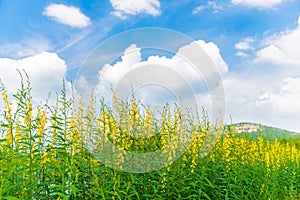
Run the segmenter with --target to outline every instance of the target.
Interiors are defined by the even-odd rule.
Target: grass
[[[297,145],[298,138],[282,140],[268,140],[262,137],[253,138],[236,135],[234,129],[222,124],[214,125],[205,119],[193,119],[184,115],[179,107],[172,111],[167,106],[163,111],[160,118],[155,118],[150,107],[143,106],[135,99],[125,102],[114,96],[115,112],[101,101],[100,112],[96,112],[96,101],[93,97],[89,105],[84,105],[83,101],[75,102],[74,97],[68,97],[63,89],[54,106],[42,105],[35,108],[32,104],[31,90],[29,81],[22,82],[21,87],[13,97],[9,97],[3,84],[1,88],[3,108],[1,112],[0,131],[0,199],[12,200],[17,199],[300,199],[300,149]],[[96,150],[101,153],[103,141],[107,138],[121,150],[132,152],[150,152],[161,149],[173,141],[183,142],[177,137],[180,129],[193,136],[182,155],[176,160],[173,151],[176,147],[165,154],[173,162],[159,170],[143,173],[130,173],[108,167],[109,163],[105,163],[98,159],[91,149],[91,140],[97,139],[92,149]],[[207,156],[201,156],[200,150],[207,135],[210,131],[217,132],[218,140]],[[121,169],[127,165],[122,158],[125,154],[119,154],[110,160]],[[142,134],[147,137],[134,137],[133,133]]]

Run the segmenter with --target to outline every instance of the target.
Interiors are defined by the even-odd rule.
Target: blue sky
[[[144,27],[156,27],[172,29],[184,34],[201,43],[215,62],[219,63],[221,67],[226,65],[227,71],[221,75],[226,97],[226,118],[232,117],[233,121],[251,121],[280,127],[296,131],[300,131],[299,119],[300,111],[300,53],[298,49],[300,42],[300,3],[296,0],[245,0],[197,1],[187,0],[177,1],[155,0],[128,0],[54,1],[50,0],[42,1],[0,0],[0,76],[10,90],[14,91],[17,85],[18,76],[15,69],[21,66],[31,75],[34,89],[33,93],[42,99],[46,94],[46,90],[56,90],[61,85],[61,81],[64,77],[73,82],[76,78],[76,74],[91,51],[102,42],[116,34],[132,29]],[[143,55],[143,61],[149,56]]]

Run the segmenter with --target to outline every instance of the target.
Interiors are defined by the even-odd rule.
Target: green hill
[[[241,135],[241,136],[245,136],[249,138],[256,138],[260,136],[266,139],[272,140],[276,138],[281,139],[285,139],[300,138],[300,133],[298,133],[290,131],[283,129],[272,127],[254,123],[243,122],[241,123],[237,123],[229,125],[230,128],[233,128],[237,131],[235,132]]]

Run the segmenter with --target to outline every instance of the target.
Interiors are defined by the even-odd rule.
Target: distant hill
[[[256,138],[260,136],[267,139],[272,139],[277,138],[281,139],[285,138],[287,139],[291,138],[300,137],[300,133],[293,132],[283,129],[267,126],[255,123],[243,122],[240,123],[230,124],[229,127],[234,128],[237,134],[245,135],[248,137],[252,138]]]

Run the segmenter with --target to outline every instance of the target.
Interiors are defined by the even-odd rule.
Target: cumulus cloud
[[[186,45],[179,48],[175,55],[170,57],[153,55],[143,58],[141,49],[135,44],[131,44],[125,51],[120,61],[112,65],[107,63],[99,72],[99,83],[96,88],[96,93],[109,100],[111,97],[111,87],[116,90],[119,96],[127,97],[134,91],[144,103],[156,106],[165,104],[167,101],[171,105],[176,102],[178,103],[179,99],[185,99],[182,103],[188,106],[197,106],[192,102],[197,102],[199,106],[203,106],[209,108],[208,113],[217,108],[212,108],[211,95],[218,95],[213,92],[218,91],[221,80],[216,79],[216,72],[222,76],[228,72],[228,67],[221,55],[218,46],[211,42],[207,42],[200,40]],[[206,63],[201,63],[200,71],[190,64],[191,58],[199,61],[198,57]],[[203,52],[194,53],[201,48]],[[83,85],[83,88],[92,88],[89,86]],[[80,81],[85,84],[87,81]],[[192,55],[188,58],[184,56]],[[137,84],[132,86],[132,83]],[[216,67],[211,67],[213,65]]]
[[[210,57],[217,68],[217,69],[221,75],[228,72],[228,66],[224,60],[223,59],[219,48],[215,43],[211,42],[206,43],[206,42],[202,40],[198,40],[197,43],[199,45],[205,50],[209,57]]]
[[[299,66],[300,64],[300,53],[299,49],[300,39],[300,16],[298,19],[298,26],[296,29],[292,30],[287,30],[283,32],[276,34],[269,38],[266,38],[263,43],[264,43],[265,47],[259,50],[256,54],[257,58],[256,61],[261,61],[275,63],[275,64],[290,65]]]
[[[100,77],[105,79],[109,82],[113,84],[117,83],[124,75],[134,67],[134,65],[142,61],[140,49],[135,44],[131,44],[127,49],[126,48],[122,57],[121,56],[122,61],[118,62],[114,65],[106,64],[103,69],[99,71],[99,75]]]
[[[90,20],[87,16],[83,14],[79,8],[72,6],[68,6],[61,4],[51,4],[45,8],[43,12],[43,15],[47,16],[51,19],[59,23],[78,28],[83,28],[89,25],[90,24]]]
[[[62,82],[65,77],[67,68],[64,60],[61,59],[57,54],[53,53],[46,52],[42,52],[42,53],[32,56],[17,60],[5,58],[0,58],[0,77],[6,88],[11,94],[16,92],[16,91],[20,86],[20,76],[17,69],[21,71],[25,70],[25,71],[29,76],[32,87],[32,93],[33,101],[37,103],[44,100],[48,97],[49,92],[55,93],[60,91],[62,84]]]
[[[252,8],[256,7],[257,8],[271,8],[281,3],[286,0],[231,0],[231,3],[235,5],[241,5]]]
[[[112,6],[114,10],[110,13],[113,14],[113,15],[122,19],[124,19],[129,15],[136,15],[142,13],[148,14],[154,16],[156,16],[160,14],[161,13],[160,8],[160,4],[159,0],[132,0],[128,1],[120,0],[110,0]]]
[[[140,66],[140,64],[145,65],[149,65],[153,64],[165,66],[175,69],[179,73],[186,77],[186,79],[191,80],[197,78],[197,73],[194,68],[189,65],[181,56],[187,53],[195,53],[190,51],[194,50],[193,49],[193,45],[200,46],[206,53],[210,57],[212,62],[214,63],[219,74],[223,75],[228,72],[228,67],[226,63],[221,56],[219,48],[214,43],[210,42],[206,43],[204,40],[199,40],[188,45],[182,47],[178,50],[177,54],[170,58],[163,56],[159,56],[155,55],[153,56],[149,56],[146,61],[142,61],[141,50],[137,45],[133,44],[128,47],[124,52],[123,56],[121,57],[121,61],[113,65],[107,64],[99,71],[99,77],[104,80],[110,83],[115,84],[127,73],[131,70]],[[211,72],[202,71],[203,76],[207,75]]]

